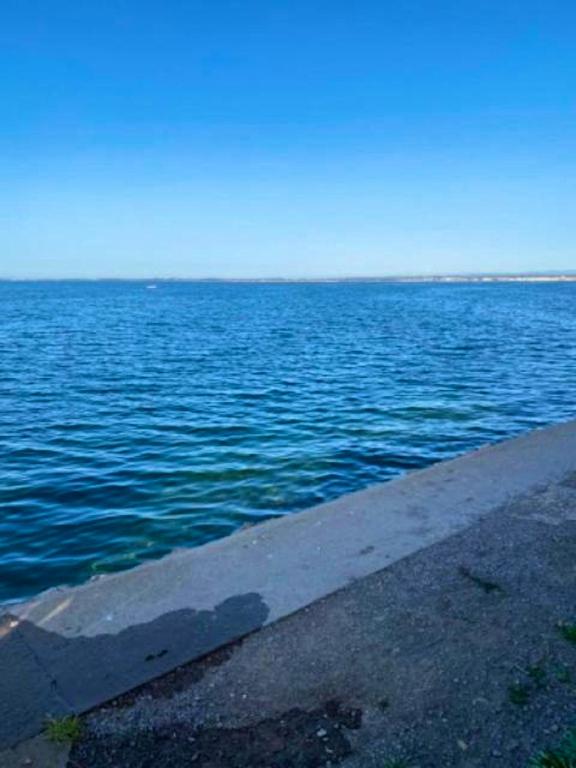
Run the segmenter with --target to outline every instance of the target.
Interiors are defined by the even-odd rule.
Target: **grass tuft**
[[[76,716],[68,716],[60,718],[49,718],[46,722],[45,730],[48,739],[54,743],[65,744],[72,744],[76,742],[81,738],[82,732],[82,724],[80,718]]]
[[[576,624],[565,623],[563,622],[559,624],[559,629],[564,639],[572,644],[576,645]]]
[[[576,768],[576,729],[572,729],[562,742],[558,748],[549,750],[542,751],[532,758],[529,764],[529,768]]]
[[[528,687],[520,683],[517,682],[509,686],[508,691],[508,697],[511,703],[519,706],[523,706],[527,704],[529,700],[529,696],[530,692]]]
[[[564,665],[556,665],[554,669],[554,674],[556,679],[561,683],[568,684],[572,682],[572,675],[570,670],[568,666]]]
[[[576,768],[576,761],[556,751],[546,751],[540,753],[530,761],[529,768]]]
[[[527,674],[533,682],[537,688],[541,688],[545,687],[547,675],[544,667],[541,663],[532,665],[527,668]]]

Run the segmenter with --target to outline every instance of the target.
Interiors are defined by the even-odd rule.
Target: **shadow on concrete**
[[[211,610],[182,609],[165,614],[152,621],[130,627],[116,634],[102,634],[91,637],[82,636],[71,638],[47,631],[33,623],[8,614],[0,617],[0,749],[11,746],[40,732],[47,716],[61,716],[85,711],[213,650],[259,629],[267,620],[269,608],[259,593],[249,593],[228,598]]]

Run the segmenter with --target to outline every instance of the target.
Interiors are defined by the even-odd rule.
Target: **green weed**
[[[79,740],[82,734],[82,724],[78,716],[67,716],[60,718],[49,718],[46,723],[45,729],[47,737],[50,741],[61,744],[72,744]]]
[[[512,703],[519,706],[523,706],[528,703],[530,691],[528,687],[518,682],[517,682],[509,686],[508,691],[508,697],[511,702]]]
[[[529,764],[529,768],[576,768],[576,729],[572,729],[564,739],[558,748],[542,751],[532,758]]]
[[[537,688],[544,688],[546,681],[546,671],[542,664],[535,664],[527,667],[527,674]]]
[[[559,624],[559,629],[561,634],[565,640],[572,644],[576,645],[576,624],[565,623],[563,622]]]

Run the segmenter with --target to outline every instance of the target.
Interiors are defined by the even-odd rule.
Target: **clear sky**
[[[0,153],[0,275],[16,277],[181,276],[187,277],[334,276],[435,272],[560,270],[576,268],[576,6],[572,0],[233,0],[3,0],[0,30]]]

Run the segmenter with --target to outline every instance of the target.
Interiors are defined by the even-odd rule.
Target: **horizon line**
[[[361,276],[354,275],[342,276],[332,276],[328,275],[315,277],[293,276],[227,277],[207,276],[203,277],[150,275],[141,277],[119,276],[0,276],[0,282],[128,282],[155,283],[178,282],[203,283],[312,283],[381,282],[488,281],[576,281],[576,270],[548,270],[544,271],[509,272],[481,272],[425,273]]]

